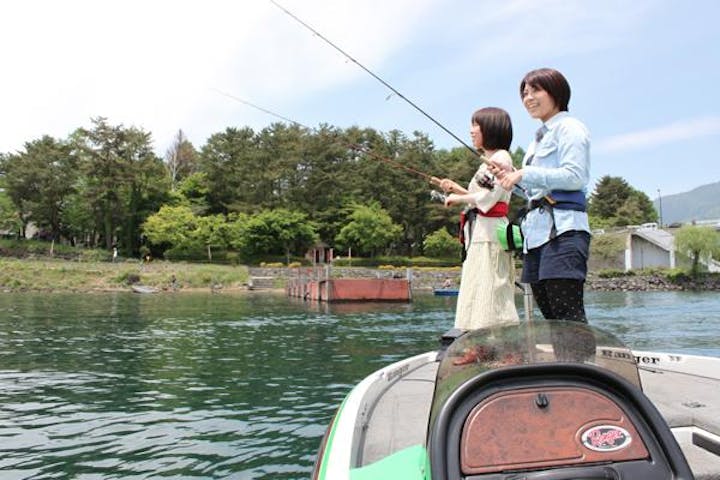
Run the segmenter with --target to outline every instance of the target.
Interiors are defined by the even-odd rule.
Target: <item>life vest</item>
[[[549,195],[549,200],[547,196],[539,200],[535,200],[531,202],[530,209],[549,206],[553,208],[564,210],[586,211],[587,201],[583,191],[578,190],[574,191],[560,190],[552,190]]]
[[[549,237],[550,241],[557,236],[554,214],[555,209],[585,212],[587,209],[587,201],[583,191],[552,190],[549,195],[538,200],[534,200],[530,202],[529,208],[520,211],[516,222],[521,223],[523,217],[531,210],[538,208],[543,208],[551,215],[552,225]]]
[[[479,208],[466,209],[460,212],[459,231],[458,239],[463,247],[462,254],[462,261],[464,261],[467,254],[465,246],[465,226],[469,221],[471,224],[470,229],[476,216],[480,216],[494,218],[499,218],[507,216],[509,209],[509,204],[506,202],[497,202],[486,212],[482,212]]]

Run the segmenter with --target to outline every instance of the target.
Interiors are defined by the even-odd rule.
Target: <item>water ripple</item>
[[[317,445],[335,411],[355,383],[371,371],[399,359],[433,349],[440,334],[452,326],[454,301],[420,295],[410,304],[317,305],[275,296],[246,296],[195,294],[148,296],[125,294],[92,295],[53,295],[13,294],[0,296],[0,451],[1,478],[139,479],[165,477],[190,479],[225,478],[258,480],[307,478],[314,462]],[[588,295],[588,310],[592,323],[612,331],[634,347],[720,355],[720,303],[716,296],[667,294]]]

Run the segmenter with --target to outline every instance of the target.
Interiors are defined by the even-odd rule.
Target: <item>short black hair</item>
[[[509,115],[505,110],[495,107],[485,107],[474,112],[471,119],[472,124],[478,125],[481,131],[483,140],[483,147],[487,149],[500,149],[509,150],[512,141],[513,135],[511,120]]]
[[[524,98],[524,92],[526,85],[546,91],[554,100],[560,111],[567,111],[571,93],[570,87],[566,78],[557,70],[550,68],[540,68],[527,73],[521,82],[520,87],[520,93],[521,99]]]

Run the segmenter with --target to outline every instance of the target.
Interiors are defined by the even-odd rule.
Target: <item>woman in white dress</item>
[[[481,162],[467,189],[449,179],[440,180],[440,187],[448,193],[445,206],[467,205],[461,217],[461,236],[466,254],[463,262],[454,327],[467,330],[492,326],[507,323],[518,323],[519,319],[514,300],[515,269],[511,252],[504,251],[499,242],[496,231],[499,223],[505,224],[511,193],[494,184],[494,179],[487,169],[485,162]],[[512,166],[512,159],[508,152],[512,139],[512,129],[510,117],[503,109],[488,107],[476,111],[472,116],[471,135],[474,147],[492,161]]]

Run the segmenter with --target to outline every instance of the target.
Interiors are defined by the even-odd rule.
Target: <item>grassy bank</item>
[[[164,290],[185,290],[221,288],[228,291],[246,289],[249,278],[248,266],[237,266],[159,261],[144,263],[134,260],[121,261],[116,263],[105,261],[87,261],[52,259],[47,257],[18,259],[10,257],[0,257],[0,292],[39,291],[69,291],[80,292],[126,290],[132,285],[138,284],[155,287]],[[634,291],[657,290],[720,290],[720,274],[704,274],[697,278],[691,278],[679,270],[651,270],[626,273],[620,270],[607,269],[590,273],[586,286],[590,290],[623,290]],[[438,286],[448,277],[459,285],[460,267],[430,268],[413,268],[413,288],[432,288]],[[284,267],[254,273],[275,279],[273,289],[284,284],[286,272]],[[350,274],[340,267],[339,270],[344,276],[368,276],[368,273]],[[366,269],[355,267],[359,270],[371,270],[371,276],[378,274],[375,269]],[[386,268],[381,267],[377,269],[386,273]],[[404,275],[404,267],[397,270]]]
[[[243,288],[248,279],[248,269],[243,266],[210,265],[154,261],[149,263],[129,262],[83,262],[63,260],[0,258],[0,291],[106,291],[127,289],[133,284],[141,284],[164,289],[172,288],[173,275],[179,289],[193,289],[210,288],[214,285],[227,289]]]

